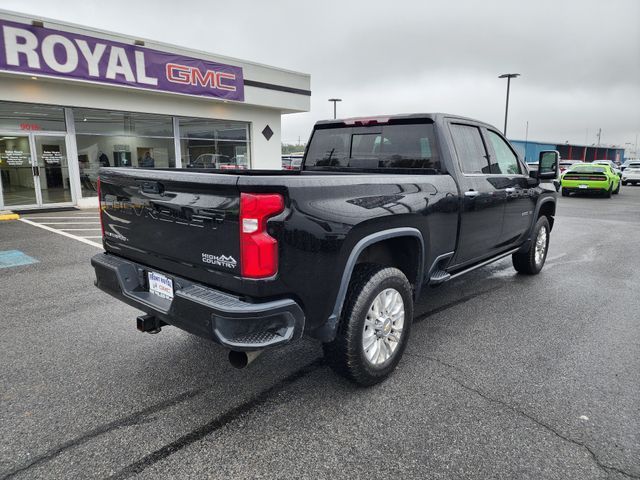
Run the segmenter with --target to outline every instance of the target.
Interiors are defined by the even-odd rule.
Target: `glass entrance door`
[[[0,208],[31,207],[43,206],[53,204],[68,204],[73,202],[71,187],[72,180],[69,171],[65,136],[51,134],[31,133],[29,134],[0,134]]]
[[[61,136],[46,135],[34,134],[34,155],[36,163],[35,173],[37,174],[36,185],[40,191],[40,205],[66,203],[72,202],[71,187],[71,182],[68,165],[65,137]]]
[[[0,135],[0,207],[25,206],[38,205],[38,197],[36,192],[35,175],[35,169],[32,161],[31,146],[29,135]]]

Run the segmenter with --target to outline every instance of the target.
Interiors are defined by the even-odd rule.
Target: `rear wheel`
[[[563,195],[561,196],[568,197],[570,192],[565,188],[562,188],[561,194]]]
[[[610,198],[612,197],[612,193],[613,185],[610,185],[609,189],[604,193],[605,198]]]
[[[627,184],[627,182],[625,181],[623,181],[621,182],[623,186],[626,186]]]
[[[407,343],[411,327],[413,314],[413,303],[411,286],[405,275],[395,268],[366,264],[357,266],[353,273],[336,336],[333,341],[323,344],[324,355],[327,362],[335,372],[359,385],[368,386],[381,382],[393,372],[401,358]]]
[[[527,250],[522,252],[517,252],[512,255],[512,260],[514,268],[520,273],[532,275],[539,273],[543,267],[546,259],[548,249],[550,228],[549,222],[546,216],[541,216],[535,224],[531,242]]]
[[[621,183],[619,180],[617,188],[612,192],[615,194],[619,194],[621,187]]]

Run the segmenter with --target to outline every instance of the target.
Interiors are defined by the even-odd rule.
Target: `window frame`
[[[461,158],[461,157],[456,146],[453,129],[450,127],[455,126],[461,126],[474,128],[478,130],[485,152],[484,158],[485,158],[487,165],[490,169],[490,155],[486,139],[482,131],[483,126],[472,122],[468,122],[452,120],[448,122],[447,121],[452,145],[456,155],[456,162],[460,173],[466,177],[485,177],[493,174],[490,173],[469,173],[465,172]]]
[[[516,173],[512,174],[508,173],[493,173],[489,175],[509,177],[518,176],[528,176],[528,167],[525,167],[517,152],[506,138],[499,132],[496,129],[487,127],[482,127],[483,133],[486,137],[486,143],[490,149],[490,158],[497,158],[497,153],[494,148],[489,136],[489,132],[496,134],[499,138],[503,140],[510,150],[513,153],[520,168],[520,173]]]

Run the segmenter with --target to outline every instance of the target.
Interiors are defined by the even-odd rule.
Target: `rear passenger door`
[[[499,182],[494,182],[490,171],[489,154],[480,125],[457,123],[450,123],[449,127],[457,159],[458,169],[461,173],[459,177],[459,184],[463,195],[458,243],[456,254],[453,264],[457,266],[463,264],[472,263],[495,252],[498,247],[503,218],[505,201],[504,186]]]
[[[491,129],[484,129],[487,144],[490,154],[490,169],[492,176],[492,181],[503,189],[505,199],[504,218],[498,243],[502,248],[519,242],[523,236],[527,233],[532,221],[537,198],[537,190],[528,184],[528,174],[510,145],[499,133]]]

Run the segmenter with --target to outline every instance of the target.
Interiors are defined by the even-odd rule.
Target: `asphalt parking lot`
[[[134,329],[137,311],[94,289],[89,258],[100,250],[95,246],[21,221],[0,222],[0,251],[20,250],[38,263],[0,269],[0,478],[396,478],[640,479],[640,255],[636,254],[640,232],[640,187],[627,186],[614,198],[560,198],[546,267],[536,278],[516,275],[509,258],[422,294],[410,345],[397,371],[388,381],[369,389],[357,388],[335,376],[323,362],[319,345],[307,340],[264,354],[246,370],[231,369],[223,349],[178,330],[166,327],[159,335],[140,334]]]

